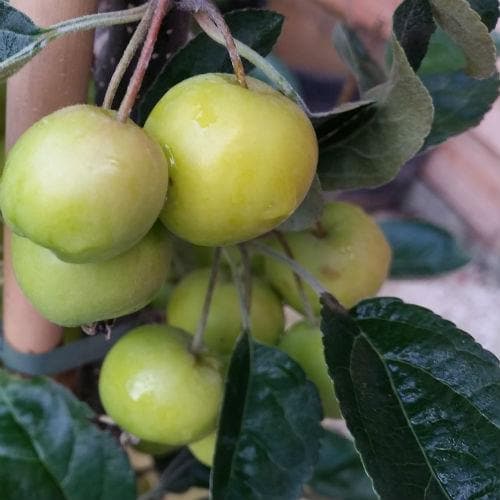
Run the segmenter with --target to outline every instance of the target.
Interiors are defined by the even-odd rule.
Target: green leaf
[[[21,12],[9,5],[9,3],[2,0],[0,3],[0,78],[4,78],[12,74],[42,49],[46,42],[42,35],[42,29],[35,24],[31,19]]]
[[[427,138],[423,149],[439,144],[447,139],[479,124],[483,117],[491,108],[498,96],[499,83],[498,74],[484,80],[478,80],[466,75],[463,70],[465,66],[465,58],[460,50],[442,30],[438,29],[432,37],[428,52],[419,71],[419,75],[432,97],[435,109],[434,122],[431,132]]]
[[[391,277],[413,277],[430,276],[454,270],[463,266],[469,262],[470,258],[458,244],[454,237],[444,229],[424,221],[408,219],[395,219],[383,221],[380,225],[392,248],[392,254]]]
[[[373,58],[355,31],[339,23],[335,28],[333,32],[333,41],[336,49],[341,57],[351,70],[356,77],[360,90],[364,92],[386,81],[387,77],[385,71]]]
[[[375,101],[358,101],[343,104],[335,108],[330,112],[321,114],[315,114],[313,120],[320,150],[324,150],[332,146],[354,134],[371,120],[376,113]]]
[[[137,108],[139,122],[144,123],[150,112],[156,104],[170,88],[187,78],[200,74],[213,72],[228,73],[232,72],[232,67],[226,49],[212,40],[206,34],[200,33],[177,53],[158,75],[154,83],[144,94]],[[284,18],[279,14],[266,10],[249,9],[235,11],[224,16],[227,23],[234,37],[252,48],[262,55],[267,55],[271,50],[280,34]],[[250,63],[245,63],[246,72],[251,69]]]
[[[324,334],[325,355],[344,417],[378,493],[385,500],[415,499],[498,498],[500,494],[498,475],[500,464],[500,365],[495,356],[485,350],[467,334],[429,310],[390,298],[368,300],[361,303],[348,314],[334,303],[333,297],[325,294],[322,298],[322,330]]]
[[[363,98],[376,100],[376,112],[373,118],[355,134],[329,148],[320,151],[318,173],[324,189],[343,189],[376,186],[387,182],[394,177],[402,166],[420,150],[431,128],[433,117],[433,108],[431,98],[420,80],[416,75],[407,60],[404,52],[394,36],[392,40],[393,56],[393,63],[389,79],[385,84],[375,88],[365,94]]]
[[[309,191],[304,200],[290,218],[280,225],[278,229],[285,232],[292,231],[302,231],[311,227],[318,221],[322,214],[325,204],[323,193],[319,179],[316,175]]]
[[[405,52],[409,62],[413,69],[417,71],[426,54],[430,39],[436,28],[434,20],[431,6],[428,0],[405,0],[397,9],[394,15],[393,24],[394,33]]]
[[[466,60],[466,66],[465,70],[468,75],[480,79],[487,78],[496,72],[496,52],[493,40],[489,34],[488,29],[482,21],[478,13],[474,11],[466,0],[430,0],[436,21],[441,27],[462,50]]]
[[[470,5],[480,16],[482,21],[487,27],[491,32],[496,26],[500,13],[499,8],[499,4],[498,0],[468,0]]]
[[[85,500],[99,498],[123,500],[136,498],[134,475],[125,456],[109,434],[100,430],[89,421],[94,417],[90,408],[76,399],[66,390],[54,382],[41,378],[26,380],[11,376],[0,370],[0,489],[2,498],[10,498],[46,500]]]
[[[372,484],[363,467],[360,457],[351,441],[333,432],[326,432],[321,442],[320,457],[309,485],[316,493],[331,498],[346,500],[375,500],[377,497],[373,490]]]
[[[282,500],[291,500],[299,497],[304,483],[311,477],[314,465],[318,458],[319,440],[323,433],[320,423],[322,416],[320,399],[315,388],[306,378],[301,368],[283,352],[254,342],[248,334],[243,334],[237,344],[231,360],[226,385],[226,389],[219,426],[218,438],[211,480],[211,496],[219,500],[246,498]]]

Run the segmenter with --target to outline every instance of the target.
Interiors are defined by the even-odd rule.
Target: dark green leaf
[[[470,259],[458,244],[453,236],[445,230],[432,224],[423,221],[407,219],[395,219],[381,222],[381,226],[392,248],[391,277],[410,277],[431,276],[456,269],[468,263]]]
[[[291,217],[281,224],[278,229],[282,231],[302,231],[313,226],[316,221],[321,217],[325,204],[320,182],[317,176],[316,176],[306,197],[304,200]]]
[[[373,490],[372,484],[364,469],[359,455],[350,440],[328,431],[321,441],[320,457],[309,485],[314,491],[329,498],[348,500],[375,500],[377,497]]]
[[[56,383],[42,378],[25,380],[10,376],[0,369],[0,487],[1,497],[6,499],[71,500],[104,498],[108,500],[133,500],[136,496],[134,476],[126,458],[111,436],[97,428],[90,421],[94,416],[91,410]]]
[[[372,119],[376,112],[375,101],[358,101],[344,104],[337,107],[330,112],[320,115],[317,114],[313,120],[320,149],[324,150],[332,146],[354,134],[363,127]]]
[[[466,61],[465,72],[472,77],[480,79],[487,78],[496,72],[496,52],[494,43],[487,29],[476,12],[471,8],[467,0],[429,0],[432,6],[435,19],[440,26],[463,51]]]
[[[203,33],[197,36],[175,55],[166,67],[161,71],[153,84],[145,93],[138,106],[138,118],[140,123],[144,122],[154,106],[171,87],[187,78],[199,74],[214,72],[227,73],[232,72],[232,67],[226,49],[210,39]],[[280,34],[283,21],[283,16],[272,11],[247,9],[226,14],[225,19],[234,37],[251,47],[262,55],[267,55],[271,50]],[[251,69],[250,63],[244,63],[247,71]]]
[[[212,499],[247,499],[292,500],[299,497],[304,483],[311,477],[314,465],[318,458],[319,440],[323,433],[320,423],[321,417],[321,404],[315,387],[306,378],[301,368],[283,352],[254,342],[248,334],[243,334],[239,340],[232,357],[227,378],[225,395],[222,410],[211,482]]]
[[[10,6],[8,2],[0,0],[0,78],[5,78],[11,75],[38,52],[42,49],[45,43],[46,43],[40,35],[42,31],[31,19],[21,12]]]
[[[418,499],[498,498],[500,494],[498,475],[500,464],[500,369],[498,360],[463,331],[426,309],[389,298],[368,300],[361,303],[348,314],[336,306],[332,297],[323,295],[322,327],[324,335],[325,354],[343,414],[376,489],[383,500]]]
[[[387,76],[384,70],[373,58],[363,43],[354,30],[350,29],[346,26],[339,23],[334,30],[333,35],[333,39],[335,47],[345,63],[349,66],[356,77],[360,90],[364,92],[386,81]]]
[[[392,40],[393,56],[393,63],[389,80],[383,85],[376,87],[365,94],[363,98],[375,100],[376,111],[372,119],[353,135],[329,148],[321,149],[318,170],[319,177],[324,189],[343,189],[376,186],[387,182],[394,177],[402,166],[420,150],[431,128],[433,117],[433,108],[431,98],[420,80],[416,75],[407,60],[404,52],[394,36]]]
[[[450,137],[461,133],[468,129],[477,125],[488,111],[497,98],[499,86],[498,74],[484,80],[478,80],[466,75],[463,70],[465,66],[465,60],[461,51],[442,30],[438,29],[432,37],[428,52],[418,73],[433,99],[435,110],[434,121],[431,133],[427,137],[424,149],[438,144]]]
[[[394,15],[393,29],[396,37],[403,48],[410,64],[416,72],[427,51],[428,45],[431,37],[436,28],[433,17],[431,5],[428,0],[405,0],[397,9]]]
[[[35,35],[39,34],[41,30],[28,16],[9,5],[9,3],[3,0],[0,0],[0,34],[9,33],[23,35]]]
[[[498,0],[468,0],[470,5],[481,17],[482,22],[486,25],[491,32],[495,27],[498,21],[499,15],[499,4]]]

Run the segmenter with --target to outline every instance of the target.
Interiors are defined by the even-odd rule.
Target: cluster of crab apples
[[[316,174],[318,148],[314,130],[305,112],[297,105],[262,82],[248,77],[248,88],[241,87],[232,75],[208,74],[187,79],[169,90],[153,109],[143,129],[131,121],[119,122],[115,112],[88,105],[71,106],[43,118],[24,133],[9,153],[0,184],[0,204],[4,220],[12,230],[12,258],[16,278],[29,301],[48,319],[62,326],[83,325],[130,314],[149,304],[167,280],[173,250],[172,235],[198,247],[226,247],[262,236],[280,251],[277,241],[265,235],[291,216],[303,201]],[[179,280],[167,304],[167,325],[145,325],[126,334],[110,351],[101,370],[100,395],[106,411],[121,427],[145,442],[175,447],[190,444],[204,463],[211,464],[226,365],[242,326],[236,287],[222,267],[214,293],[204,338],[206,349],[195,353],[189,348],[201,314],[210,269],[201,267]],[[377,291],[387,274],[391,251],[376,223],[362,210],[350,204],[335,202],[327,206],[321,220],[322,233],[307,230],[284,235],[296,261],[310,271],[346,308]],[[322,357],[321,334],[316,324],[300,323],[284,334],[284,302],[302,313],[304,306],[292,271],[283,263],[265,258],[256,263],[250,310],[253,336],[259,341],[282,348],[298,361],[319,389],[326,416],[338,416],[338,408]],[[311,288],[305,289],[315,315],[320,305]]]

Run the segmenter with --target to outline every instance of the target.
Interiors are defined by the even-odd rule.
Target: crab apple
[[[315,174],[318,155],[318,147],[314,130],[308,118],[299,106],[261,81],[248,77],[248,88],[242,88],[231,74],[203,74],[185,80],[168,91],[154,108],[144,127],[165,149],[169,148],[171,157],[169,196],[160,217],[168,229],[181,238],[200,246],[216,246],[229,245],[251,239],[267,232],[277,226],[291,215],[305,198]]]
[[[134,245],[151,229],[165,202],[168,183],[168,163],[160,147],[139,127],[130,121],[121,124],[113,112],[89,105],[78,105],[59,110],[39,121],[24,133],[9,153],[0,186],[0,203],[4,219],[16,234],[29,238],[36,244],[51,249],[60,259],[70,262],[93,262],[110,258],[126,251]]]
[[[322,334],[319,327],[311,324],[306,321],[302,321],[290,327],[280,341],[278,348],[285,352],[301,366],[307,376],[317,387],[322,402],[324,417],[337,418],[341,417],[339,406],[334,393],[333,383],[329,376],[327,366],[324,358],[322,338]]]
[[[208,467],[212,467],[216,443],[217,435],[216,431],[212,433],[198,441],[192,443],[188,446],[190,451],[195,457],[199,461]]]
[[[348,308],[354,305],[362,299],[376,294],[387,276],[390,267],[391,249],[376,221],[356,205],[343,202],[335,202],[327,205],[320,221],[321,231],[311,230],[285,234],[295,260],[317,278],[322,285],[339,300],[342,305]],[[288,304],[303,313],[303,307],[293,274],[288,266],[271,258],[265,258],[265,273],[268,280]],[[306,291],[315,313],[320,313],[320,305],[317,297],[311,288],[306,285]],[[275,240],[270,243],[277,251],[282,251],[281,247]]]
[[[46,318],[57,324],[64,326],[75,326],[118,317],[137,311],[147,305],[162,286],[166,278],[170,262],[171,246],[164,228],[159,222],[140,242],[126,252],[109,260],[93,263],[80,264],[64,262],[49,250],[15,234],[12,235],[12,257],[14,270],[18,283],[29,300]]]
[[[204,336],[205,343],[212,350],[222,355],[230,354],[241,331],[242,321],[237,289],[232,280],[229,273],[224,269],[220,269],[213,295]],[[196,330],[200,319],[210,275],[210,269],[204,268],[190,273],[178,284],[171,294],[167,307],[167,319],[168,323],[194,334]],[[270,345],[276,344],[284,328],[284,316],[281,302],[271,288],[258,278],[253,278],[252,285],[250,316],[252,327],[252,334],[257,340]]]
[[[208,354],[193,354],[190,350],[191,336],[179,329],[163,325],[145,325],[130,331],[116,343],[105,358],[100,375],[99,390],[102,403],[109,416],[125,430],[140,438],[151,442],[168,444],[173,446],[186,444],[202,438],[215,429],[223,392],[223,380],[217,360]]]

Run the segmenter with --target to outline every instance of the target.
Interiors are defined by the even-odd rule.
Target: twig
[[[222,250],[231,270],[232,277],[238,292],[238,296],[241,314],[242,316],[242,327],[243,331],[251,332],[251,324],[250,309],[247,305],[249,299],[248,298],[245,289],[245,285],[238,271],[237,266],[226,249],[222,249]]]
[[[203,348],[203,339],[206,328],[208,317],[219,270],[221,257],[221,247],[216,247],[214,253],[212,267],[207,288],[204,302],[200,318],[195,335],[191,344],[191,351],[196,354],[200,353]]]
[[[313,309],[310,301],[308,297],[302,280],[300,276],[297,272],[293,271],[293,275],[296,283],[300,299],[303,305],[304,309],[304,313],[306,317],[311,324],[315,324],[317,320],[315,317]],[[274,230],[273,232],[286,254],[291,260],[294,260],[294,256],[291,248],[285,236],[278,230]]]
[[[147,9],[128,44],[113,74],[109,84],[104,98],[102,107],[106,109],[111,109],[118,89],[121,82],[136,53],[143,42],[146,36],[153,17],[155,5],[153,1],[150,1]]]
[[[130,81],[125,95],[118,111],[118,121],[125,122],[129,116],[141,87],[149,62],[153,53],[155,44],[163,21],[169,10],[172,8],[173,0],[152,0],[154,11],[153,18],[136,67],[133,75]]]
[[[125,10],[108,12],[83,16],[75,19],[67,20],[61,22],[50,26],[43,31],[43,35],[48,35],[49,39],[56,39],[68,33],[90,30],[102,27],[106,27],[111,25],[126,24],[139,21],[143,16],[147,8],[146,4],[141,6]]]
[[[276,251],[270,247],[257,241],[253,241],[247,244],[261,253],[281,262],[287,265],[296,273],[319,295],[327,294],[329,293],[317,279],[305,269],[292,259],[281,253]]]

